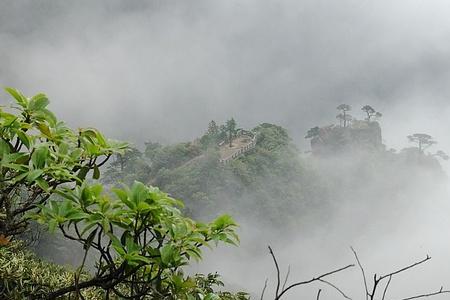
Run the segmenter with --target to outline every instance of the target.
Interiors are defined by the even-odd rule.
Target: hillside
[[[248,131],[237,129],[228,139],[226,125],[210,125],[206,133],[196,141],[167,145],[149,142],[143,152],[135,149],[116,159],[108,168],[105,175],[106,181],[110,183],[120,181],[127,183],[137,180],[154,185],[185,201],[187,212],[194,217],[206,219],[226,210],[238,219],[244,215],[246,221],[255,221],[272,225],[306,226],[319,216],[330,219],[339,203],[366,203],[368,207],[380,205],[380,201],[396,201],[398,195],[430,183],[437,184],[444,175],[440,164],[433,155],[428,155],[414,148],[408,148],[398,153],[387,151],[381,143],[381,130],[377,122],[368,125],[360,124],[349,128],[336,127],[322,129],[311,141],[314,155],[303,155],[295,146],[286,129],[273,124],[264,123]],[[253,136],[255,140],[254,146],[248,147]],[[224,157],[232,157],[225,164]]]
[[[128,153],[122,158],[117,158],[108,169],[105,175],[107,182],[121,181],[128,182],[138,180],[158,186],[162,189],[168,191],[175,197],[182,199],[186,202],[186,208],[189,213],[197,217],[206,218],[223,210],[239,217],[247,214],[252,218],[274,223],[287,222],[280,217],[293,209],[301,210],[307,201],[304,197],[306,187],[312,186],[308,182],[310,176],[304,177],[305,170],[298,151],[292,142],[286,130],[280,126],[264,123],[251,130],[256,139],[254,147],[248,147],[246,152],[225,163],[222,154],[227,146],[219,143],[211,143],[211,136],[207,134],[195,141],[165,146],[155,143],[147,143],[145,151],[141,153],[136,149]],[[236,144],[234,139],[232,145]]]

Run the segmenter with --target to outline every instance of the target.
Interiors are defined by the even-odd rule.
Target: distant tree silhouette
[[[444,160],[448,160],[450,158],[449,155],[448,155],[444,152],[445,151],[439,150],[433,155],[439,157]]]
[[[203,146],[208,147],[212,145],[216,145],[221,139],[223,140],[225,136],[222,131],[214,120],[213,120],[209,122],[208,127],[205,134],[200,138],[200,141]]]
[[[230,118],[232,119],[227,120],[225,127],[228,133],[229,148],[230,147],[232,147],[232,141],[234,136],[236,132],[236,125],[237,125],[235,120],[233,119],[235,118]]]
[[[425,149],[437,143],[437,142],[433,140],[432,136],[422,133],[417,133],[407,136],[408,140],[413,143],[416,143],[418,147],[419,151],[423,152]]]
[[[366,105],[361,108],[362,112],[363,110],[367,115],[366,119],[369,123],[373,117],[374,118],[376,119],[382,117],[382,115],[381,113],[376,111],[374,108],[369,105]]]
[[[339,104],[341,105],[337,106],[337,110],[341,111],[342,112],[335,117],[340,120],[340,126],[347,127],[348,123],[353,119],[352,116],[347,113],[347,112],[351,110],[351,106],[347,104]]]
[[[319,136],[320,130],[320,129],[317,125],[316,127],[310,128],[307,133],[305,137],[306,139],[311,138],[315,138],[313,137]]]
[[[341,113],[336,116],[336,117],[339,121],[340,122],[340,126],[347,127],[349,123],[353,120],[353,117],[349,114],[348,113],[344,114]]]
[[[213,120],[211,120],[208,125],[207,134],[213,136],[217,136],[219,132],[219,128],[215,121]]]

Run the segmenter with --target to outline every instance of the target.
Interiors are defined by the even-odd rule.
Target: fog
[[[72,126],[96,126],[112,137],[130,141],[140,146],[149,140],[167,143],[190,140],[202,134],[209,120],[223,121],[232,116],[245,128],[264,122],[276,123],[287,128],[302,151],[310,150],[303,136],[310,127],[334,123],[337,104],[347,103],[353,106],[353,116],[362,118],[361,106],[369,104],[384,114],[381,123],[385,145],[399,149],[408,146],[406,135],[417,132],[429,133],[439,142],[435,149],[450,151],[450,87],[450,3],[444,0],[376,1],[269,0],[185,1],[35,1],[0,1],[0,85],[15,87],[30,95],[42,91],[49,95],[52,109]],[[257,223],[246,224],[244,216],[235,216],[241,223],[242,244],[241,248],[226,248],[208,256],[204,265],[193,267],[203,271],[217,268],[231,286],[248,290],[257,296],[267,276],[274,282],[273,267],[265,245],[271,243],[283,267],[291,266],[291,280],[302,279],[354,262],[349,246],[356,247],[369,274],[386,273],[429,255],[434,257],[429,263],[393,282],[392,297],[399,298],[423,291],[438,290],[441,284],[450,288],[448,265],[450,261],[448,235],[450,207],[447,182],[437,182],[426,171],[416,170],[421,174],[404,184],[382,172],[369,183],[355,173],[342,183],[347,189],[329,214],[323,216],[316,212],[308,218],[313,226],[286,231],[286,236],[276,239]],[[333,277],[355,300],[364,296],[358,268]],[[326,167],[358,169],[361,165],[351,159],[319,163],[318,169]],[[300,295],[313,298],[317,290],[316,286],[302,294],[291,294],[291,298]],[[323,298],[338,299],[339,295],[327,288]],[[337,182],[340,174],[328,174],[330,181]],[[0,98],[1,105],[8,101],[4,93]],[[398,171],[406,178],[410,169]],[[269,286],[268,293],[273,293],[273,286]],[[449,171],[447,162],[442,167]]]
[[[74,2],[20,1],[3,1],[0,5],[0,54],[2,58],[0,77],[1,84],[19,88],[30,94],[42,90],[50,96],[53,109],[75,126],[92,124],[118,137],[139,142],[149,139],[177,141],[197,136],[209,119],[223,120],[232,115],[246,125],[255,125],[264,120],[286,126],[301,143],[305,129],[335,117],[335,105],[342,102],[354,105],[355,109],[367,103],[385,113],[386,141],[394,146],[406,144],[404,136],[413,131],[428,132],[444,144],[449,108],[448,67],[450,63],[448,56],[450,22],[447,17],[450,6],[447,1],[221,1],[135,1],[131,4],[120,1],[80,1]]]
[[[288,284],[309,279],[327,272],[356,262],[350,247],[355,248],[362,262],[370,287],[373,282],[373,274],[384,275],[421,260],[429,255],[433,258],[423,265],[394,277],[388,293],[388,299],[401,299],[426,292],[434,292],[449,284],[448,255],[450,247],[446,237],[450,222],[448,216],[450,210],[448,182],[432,170],[405,167],[400,169],[385,162],[371,164],[368,154],[354,155],[346,155],[315,161],[314,165],[325,182],[330,182],[332,186],[323,186],[334,193],[316,211],[312,210],[304,217],[304,223],[295,228],[270,228],[254,222],[249,222],[247,216],[237,216],[241,226],[242,243],[239,248],[222,248],[209,254],[205,263],[197,266],[195,271],[205,271],[215,267],[219,269],[230,285],[237,290],[246,289],[252,292],[253,298],[259,298],[265,280],[269,279],[266,298],[271,299],[275,293],[276,271],[266,245],[272,245],[282,270],[282,282],[289,266],[290,272]],[[331,282],[337,284],[351,299],[364,299],[364,286],[359,268],[355,267],[329,278]],[[338,292],[322,284],[316,284],[311,286],[301,287],[288,294],[286,299],[314,298],[319,288],[323,289],[322,297],[328,299],[342,299]],[[302,211],[298,210],[295,214],[301,215]],[[447,299],[443,296],[436,299]]]

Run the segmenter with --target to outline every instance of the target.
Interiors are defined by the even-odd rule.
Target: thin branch
[[[325,273],[316,277],[313,277],[312,279],[300,282],[295,283],[289,286],[280,293],[278,297],[275,298],[275,300],[277,300],[281,298],[285,293],[294,287],[301,285],[308,284],[314,282],[314,281],[318,281],[323,278],[342,271],[355,266],[356,265],[352,264],[341,268]]]
[[[319,279],[319,281],[324,283],[330,286],[336,290],[345,298],[349,300],[353,300],[351,298],[347,296],[344,292],[335,285],[328,281],[321,279]]]
[[[273,251],[271,247],[269,246],[268,245],[269,251],[273,259],[277,272],[277,286],[276,288],[275,299],[278,299],[279,297],[280,279],[280,271],[279,266]]]
[[[354,247],[350,247],[357,261],[359,267],[362,273],[366,295],[366,300],[368,300],[369,293],[368,289],[367,282],[364,269],[362,266],[362,265],[356,252],[353,248]]]
[[[384,275],[379,278],[379,280],[381,280],[388,277],[392,276],[407,270],[419,265],[431,259],[431,257],[427,255],[426,258],[418,262],[412,264],[403,268],[388,274]]]
[[[108,154],[103,161],[98,164],[97,163],[97,167],[101,167],[102,166],[108,161],[111,156],[111,154]]]
[[[439,291],[426,294],[418,295],[410,297],[399,299],[402,300],[409,300],[421,298],[429,297],[441,294],[445,294],[450,293],[450,290],[443,290],[443,287],[441,287]]]
[[[320,296],[322,290],[320,289],[319,288],[316,298],[316,300],[319,300]]]
[[[282,288],[282,290],[284,290],[288,280],[290,273],[290,265],[288,265],[288,269],[286,275]]]
[[[266,279],[265,282],[264,287],[263,287],[261,295],[260,300],[263,300],[264,294],[267,287],[268,279]]]
[[[382,300],[385,300],[385,296],[388,288],[392,279],[392,275],[388,277],[390,278],[389,279],[387,283],[383,292]]]

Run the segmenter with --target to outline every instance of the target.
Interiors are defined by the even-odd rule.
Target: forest
[[[385,213],[385,206],[380,199],[389,199],[388,205],[393,208],[407,207],[410,195],[425,191],[442,189],[447,179],[441,163],[449,157],[436,147],[433,137],[424,133],[412,133],[405,138],[410,146],[401,150],[389,149],[383,144],[381,129],[382,114],[368,105],[361,106],[361,120],[350,115],[351,105],[338,105],[337,123],[305,130],[305,137],[311,144],[311,151],[306,153],[299,150],[287,130],[281,126],[264,122],[251,129],[238,128],[239,124],[233,117],[221,124],[212,120],[195,140],[170,145],[148,140],[143,148],[108,138],[100,131],[91,127],[72,129],[51,111],[49,99],[43,92],[30,97],[13,88],[5,88],[11,103],[0,108],[0,294],[5,299],[179,299],[194,300],[286,298],[305,286],[313,285],[315,299],[389,299],[390,282],[431,260],[427,252],[418,260],[411,259],[403,265],[383,265],[383,273],[369,274],[356,248],[348,250],[353,256],[343,265],[319,266],[305,281],[283,271],[285,267],[276,252],[297,234],[317,231],[317,218],[326,228],[341,218],[346,218],[353,233],[359,235],[372,228],[350,222],[348,216],[339,212],[339,207],[349,207],[377,215],[381,210],[386,224],[397,217],[395,209]],[[252,253],[263,253],[272,260],[271,269],[264,270],[267,279],[257,283],[261,289],[257,291],[252,287],[228,285],[230,278],[222,277],[213,269],[206,272],[196,272],[192,266],[204,258],[206,249],[220,248],[227,244]],[[450,294],[444,280],[437,289],[416,292],[403,289],[399,299],[413,299]],[[342,279],[354,279],[363,290],[363,295],[352,295],[341,287]],[[249,250],[246,238],[252,241],[262,237],[271,241],[271,245],[253,244]],[[350,270],[361,277],[355,279],[347,274]],[[226,262],[226,254],[216,261]],[[252,225],[254,232],[244,230]],[[390,230],[378,225],[377,230]],[[63,257],[59,264],[56,257]]]

